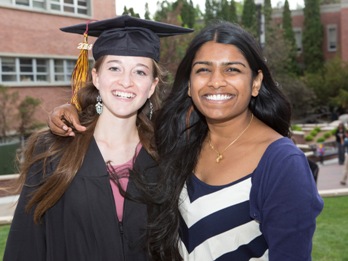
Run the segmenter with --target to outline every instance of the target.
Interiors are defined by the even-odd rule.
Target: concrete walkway
[[[333,196],[348,195],[348,185],[344,186],[341,185],[340,182],[343,176],[344,169],[344,165],[339,165],[337,159],[333,159],[325,161],[324,160],[324,164],[319,164],[320,169],[318,176],[317,185],[319,192],[322,197]],[[5,196],[0,198],[0,224],[7,224],[11,223],[18,196]]]

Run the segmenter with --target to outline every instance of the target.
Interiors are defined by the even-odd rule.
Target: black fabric
[[[29,193],[36,188],[25,186],[21,194],[11,227],[5,251],[4,261],[91,261],[113,261],[117,260],[124,261],[136,261],[148,260],[144,247],[144,236],[147,219],[147,209],[145,205],[126,199],[125,203],[122,229],[117,218],[114,200],[105,163],[94,139],[92,141],[83,164],[73,181],[64,195],[44,216],[41,224],[37,225],[33,223],[32,213],[26,214],[24,210]],[[155,181],[159,172],[156,163],[145,150],[141,149],[135,163],[134,168]],[[27,181],[29,184],[36,185],[41,181],[39,175],[35,175],[31,172]],[[130,179],[127,191],[132,195],[139,195]],[[37,167],[33,166],[32,171]]]
[[[122,15],[114,18],[102,20],[94,22],[80,24],[61,28],[62,31],[71,33],[82,34],[86,33],[90,36],[98,37],[93,47],[93,56],[95,60],[104,55],[138,56],[151,58],[159,62],[160,48],[160,37],[165,37],[189,33],[194,31],[191,29],[164,23],[132,17],[128,15]]]

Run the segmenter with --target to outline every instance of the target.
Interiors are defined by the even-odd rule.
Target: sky
[[[144,17],[144,13],[145,3],[148,3],[151,15],[153,15],[157,9],[156,7],[159,0],[115,0],[116,4],[116,13],[117,15],[121,15],[125,5],[128,9],[129,8],[133,7],[134,11],[139,14],[143,19]],[[290,9],[296,9],[297,5],[303,7],[304,5],[303,0],[288,0],[290,7]],[[199,5],[201,10],[204,10],[205,0],[193,0],[194,6]],[[271,0],[272,6],[276,7],[279,3],[282,7],[284,0]],[[263,2],[263,0],[255,0],[256,4],[258,2]],[[238,1],[242,1],[244,0],[240,0]],[[238,0],[236,0],[237,3]]]

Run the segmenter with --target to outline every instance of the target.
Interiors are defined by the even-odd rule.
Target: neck
[[[136,118],[130,118],[126,119],[114,118],[112,120],[99,117],[96,127],[94,131],[94,136],[97,141],[101,141],[105,142],[109,144],[126,144],[130,143],[139,142],[138,130],[135,122]]]
[[[232,119],[232,120],[227,121],[223,122],[224,123],[214,124],[208,123],[209,131],[209,136],[208,136],[213,144],[220,145],[221,143],[221,146],[226,145],[232,141],[233,139],[237,138],[240,133],[248,126],[251,121],[252,113],[249,112]]]

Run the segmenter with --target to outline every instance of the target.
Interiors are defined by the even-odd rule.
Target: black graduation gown
[[[32,213],[26,213],[24,209],[27,201],[27,196],[34,189],[25,186],[21,193],[9,234],[3,261],[80,261],[137,261],[148,260],[144,246],[144,240],[140,240],[145,232],[147,217],[147,209],[145,205],[126,199],[124,207],[123,224],[119,224],[116,213],[115,204],[105,163],[94,139],[90,145],[82,166],[66,192],[58,202],[44,214],[41,225],[33,224]],[[134,165],[134,169],[154,180],[160,173],[156,163],[145,150],[141,149]],[[27,182],[31,184],[38,184],[40,178],[30,172]],[[126,190],[133,195],[138,194],[131,179]]]

